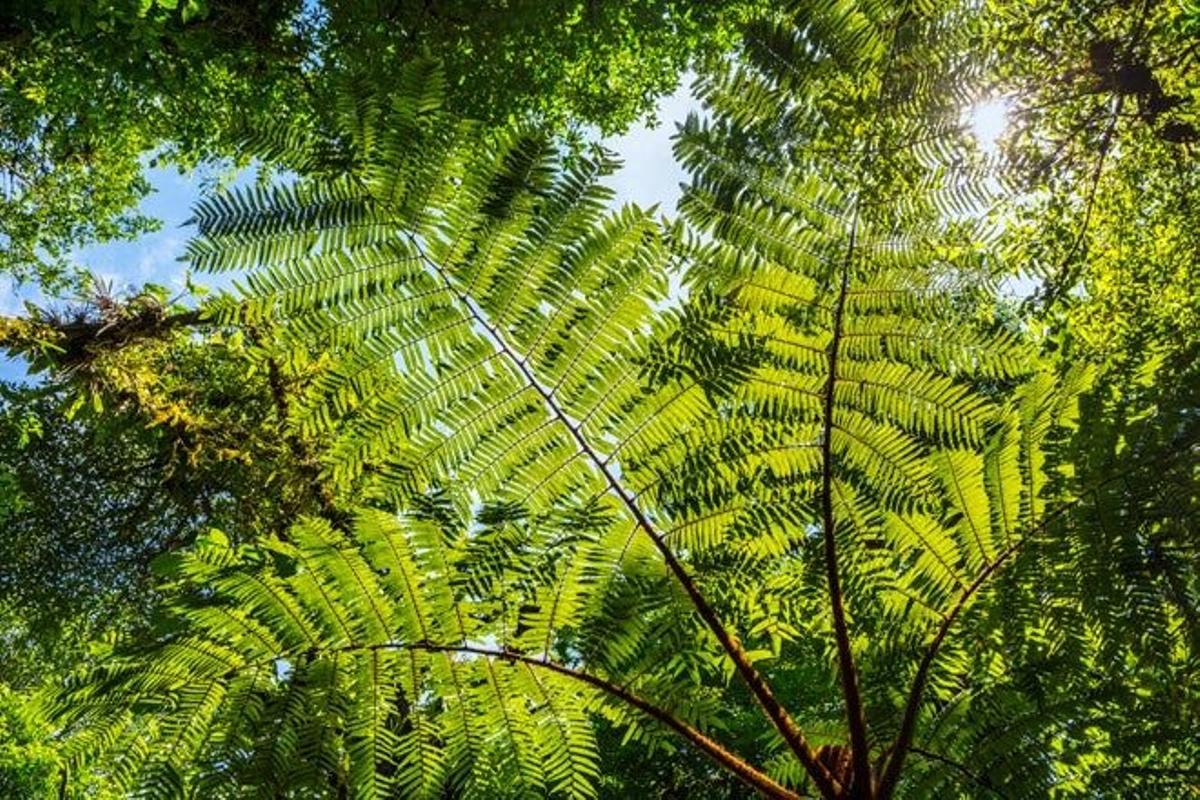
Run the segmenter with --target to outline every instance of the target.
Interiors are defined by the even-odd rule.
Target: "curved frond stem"
[[[911,750],[916,721],[930,669],[942,644],[959,614],[965,609],[971,599],[991,577],[1018,549],[1025,539],[1021,539],[1009,546],[995,557],[960,595],[954,606],[944,618],[934,638],[929,645],[919,667],[911,689],[895,744],[892,749],[879,785],[878,800],[888,800],[895,789],[906,754]]]
[[[1076,509],[1089,494],[1094,495],[1102,487],[1118,481],[1128,484],[1129,475],[1145,466],[1138,465],[1129,470],[1109,476],[1097,482],[1071,500],[1058,506],[1039,519],[1029,532],[1009,545],[981,570],[975,580],[962,591],[954,606],[945,616],[934,638],[930,643],[915,676],[896,741],[886,754],[886,764],[877,795],[878,800],[888,800],[896,788],[906,753],[918,751],[912,744],[916,720],[931,667],[941,646],[957,618],[967,606],[974,595],[1039,531],[1044,531],[1051,523]],[[1190,456],[1196,440],[1188,439],[1180,443],[1177,458]],[[1163,468],[1166,464],[1158,463],[1157,468]]]
[[[335,659],[347,653],[365,653],[376,654],[382,651],[404,651],[442,654],[449,659],[452,672],[455,655],[479,656],[487,659],[489,663],[501,661],[555,673],[592,687],[631,706],[682,737],[724,769],[730,772],[749,787],[770,800],[801,800],[802,795],[778,782],[684,720],[625,688],[601,677],[557,662],[530,656],[514,650],[483,647],[469,644],[444,644],[422,641],[418,642],[386,642],[371,644],[350,644],[318,650],[309,650],[299,655],[311,657],[322,655]],[[274,663],[281,658],[296,657],[296,654],[274,656],[270,661],[244,664],[230,669],[221,677],[230,678],[245,669],[260,669]],[[499,706],[503,712],[504,706],[502,701]]]
[[[614,697],[635,708],[680,735],[725,769],[731,772],[747,785],[765,797],[781,800],[799,800],[799,794],[775,781],[680,718],[619,686],[596,676],[554,662],[528,657],[515,652],[467,646],[444,648],[433,646],[431,650],[444,649],[512,662],[519,662],[530,668],[544,669],[577,680]]]
[[[847,625],[838,564],[833,489],[834,458],[832,448],[833,421],[837,380],[837,367],[852,260],[854,256],[858,227],[857,210],[850,228],[848,245],[839,280],[839,289],[833,312],[832,331],[827,352],[828,374],[822,397],[821,472],[821,508],[824,560],[827,587],[834,628],[839,668],[850,734],[854,779],[860,793],[870,798],[871,784],[870,755],[863,704]]]
[[[857,171],[858,190],[854,192],[846,249],[837,278],[838,292],[832,315],[830,338],[827,347],[827,376],[822,392],[820,506],[826,579],[834,630],[838,664],[849,730],[852,762],[852,796],[869,800],[875,796],[865,711],[847,625],[837,552],[834,483],[835,462],[832,443],[838,379],[838,360],[845,329],[846,306],[862,218],[861,185],[868,175],[882,143],[876,140],[862,152]],[[880,78],[886,77],[892,63],[903,12],[891,19],[886,51],[881,62]],[[881,85],[875,100],[872,116],[873,129],[884,112],[885,95]]]
[[[691,576],[610,466],[611,458],[599,452],[583,434],[580,423],[572,418],[555,398],[553,392],[539,381],[527,362],[508,343],[503,334],[468,293],[458,290],[444,268],[431,259],[414,237],[412,242],[429,268],[437,274],[496,348],[529,385],[540,394],[547,410],[569,432],[577,447],[602,475],[611,493],[622,503],[637,525],[651,540],[673,576],[684,590],[697,613],[723,649],[775,728],[799,760],[822,794],[827,797],[835,797],[841,788],[828,770],[818,760],[802,731],[776,697],[765,679],[754,666],[750,656],[738,640],[724,625]]]
[[[720,765],[734,774],[747,785],[765,797],[783,800],[799,800],[799,794],[775,781],[683,720],[622,687],[597,676],[556,663],[526,656],[513,651],[488,649],[469,645],[450,646],[416,643],[404,647],[426,651],[471,654],[516,663],[547,670],[579,681],[614,697],[633,707],[679,734]]]

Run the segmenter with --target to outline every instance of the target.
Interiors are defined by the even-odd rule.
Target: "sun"
[[[986,153],[993,153],[997,151],[999,141],[1008,128],[1009,118],[1009,101],[1003,97],[978,103],[968,109],[965,115],[965,119],[981,149]]]

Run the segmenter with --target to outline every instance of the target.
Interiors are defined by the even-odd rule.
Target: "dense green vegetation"
[[[656,96],[674,88],[684,67],[730,49],[736,40],[736,24],[762,5],[762,0],[713,0],[697,4],[675,0],[624,0],[618,4],[579,0],[359,1],[304,3],[299,0],[14,0],[0,11],[0,272],[61,286],[87,279],[73,271],[69,254],[80,244],[138,235],[158,224],[135,209],[150,188],[144,173],[147,165],[201,166],[214,184],[258,153],[245,141],[275,120],[287,119],[291,126],[328,131],[338,93],[348,78],[386,81],[414,57],[437,55],[448,70],[447,100],[456,111],[494,122],[536,120],[578,136],[586,125],[614,132],[653,112]]]
[[[148,157],[215,171],[255,159],[266,168],[258,186],[232,190],[215,183],[194,210],[189,269],[240,275],[240,288],[179,306],[154,287],[116,298],[83,284],[73,306],[0,319],[0,344],[37,374],[0,394],[0,795],[31,798],[808,797],[1188,797],[1200,794],[1200,461],[1198,454],[1200,7],[1188,2],[757,2],[257,4],[157,0],[98,10],[89,3],[28,4],[0,17],[0,109],[20,123],[1,139],[12,176],[2,218],[6,272],[56,291],[71,282],[70,247],[146,227],[128,215]],[[605,182],[618,163],[588,137],[639,120],[689,67],[699,108],[676,131],[673,155],[689,174],[674,217],[615,203]],[[1007,109],[996,148],[976,131],[980,107]]]

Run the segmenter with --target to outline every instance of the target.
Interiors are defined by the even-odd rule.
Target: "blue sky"
[[[176,293],[183,290],[186,266],[179,260],[192,233],[190,228],[183,226],[193,204],[201,195],[201,177],[195,174],[181,175],[175,169],[148,169],[148,176],[155,191],[140,206],[143,212],[162,221],[161,229],[132,241],[115,242],[83,248],[75,254],[76,261],[99,278],[119,290],[151,283],[161,284]],[[604,144],[619,155],[625,163],[622,169],[608,180],[617,193],[616,205],[632,202],[647,208],[657,202],[661,213],[673,214],[679,194],[679,185],[687,177],[673,159],[670,140],[677,122],[682,122],[697,106],[688,89],[689,80],[685,80],[678,90],[660,101],[657,127],[639,127],[624,135],[605,139]],[[0,316],[22,314],[25,300],[41,303],[45,300],[32,286],[19,287],[0,281]],[[25,374],[21,364],[0,358],[0,380],[16,379]],[[214,276],[196,276],[197,282],[213,286]]]

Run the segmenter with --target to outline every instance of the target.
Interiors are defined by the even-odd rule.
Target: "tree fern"
[[[698,87],[710,118],[691,117],[678,133],[676,154],[693,175],[673,224],[632,206],[609,212],[611,159],[603,153],[564,164],[552,140],[535,130],[487,130],[441,111],[437,68],[421,63],[399,78],[395,97],[348,91],[341,140],[316,144],[282,136],[305,170],[293,183],[215,196],[198,207],[191,259],[201,269],[249,270],[242,293],[213,305],[222,322],[272,331],[269,354],[296,383],[288,427],[323,448],[322,467],[338,512],[299,521],[285,538],[232,549],[218,535],[166,561],[168,616],[154,644],[122,650],[58,695],[55,708],[82,751],[120,749],[112,780],[146,795],[392,797],[590,796],[601,764],[591,724],[599,716],[643,739],[674,733],[765,797],[870,797],[1005,788],[1022,795],[1092,785],[1053,758],[1077,757],[1066,735],[1116,696],[1081,678],[1104,649],[1104,615],[1056,574],[1090,497],[1057,465],[1088,370],[1053,376],[1036,358],[1029,334],[998,319],[983,211],[996,182],[952,121],[975,86],[967,55],[975,31],[971,8],[832,0],[791,5],[750,28],[741,60],[712,67]],[[761,710],[768,758],[754,764],[719,741],[723,705],[745,690]],[[1040,696],[1024,674],[1067,654],[1069,691]],[[799,680],[825,701],[801,708],[772,687]]]

